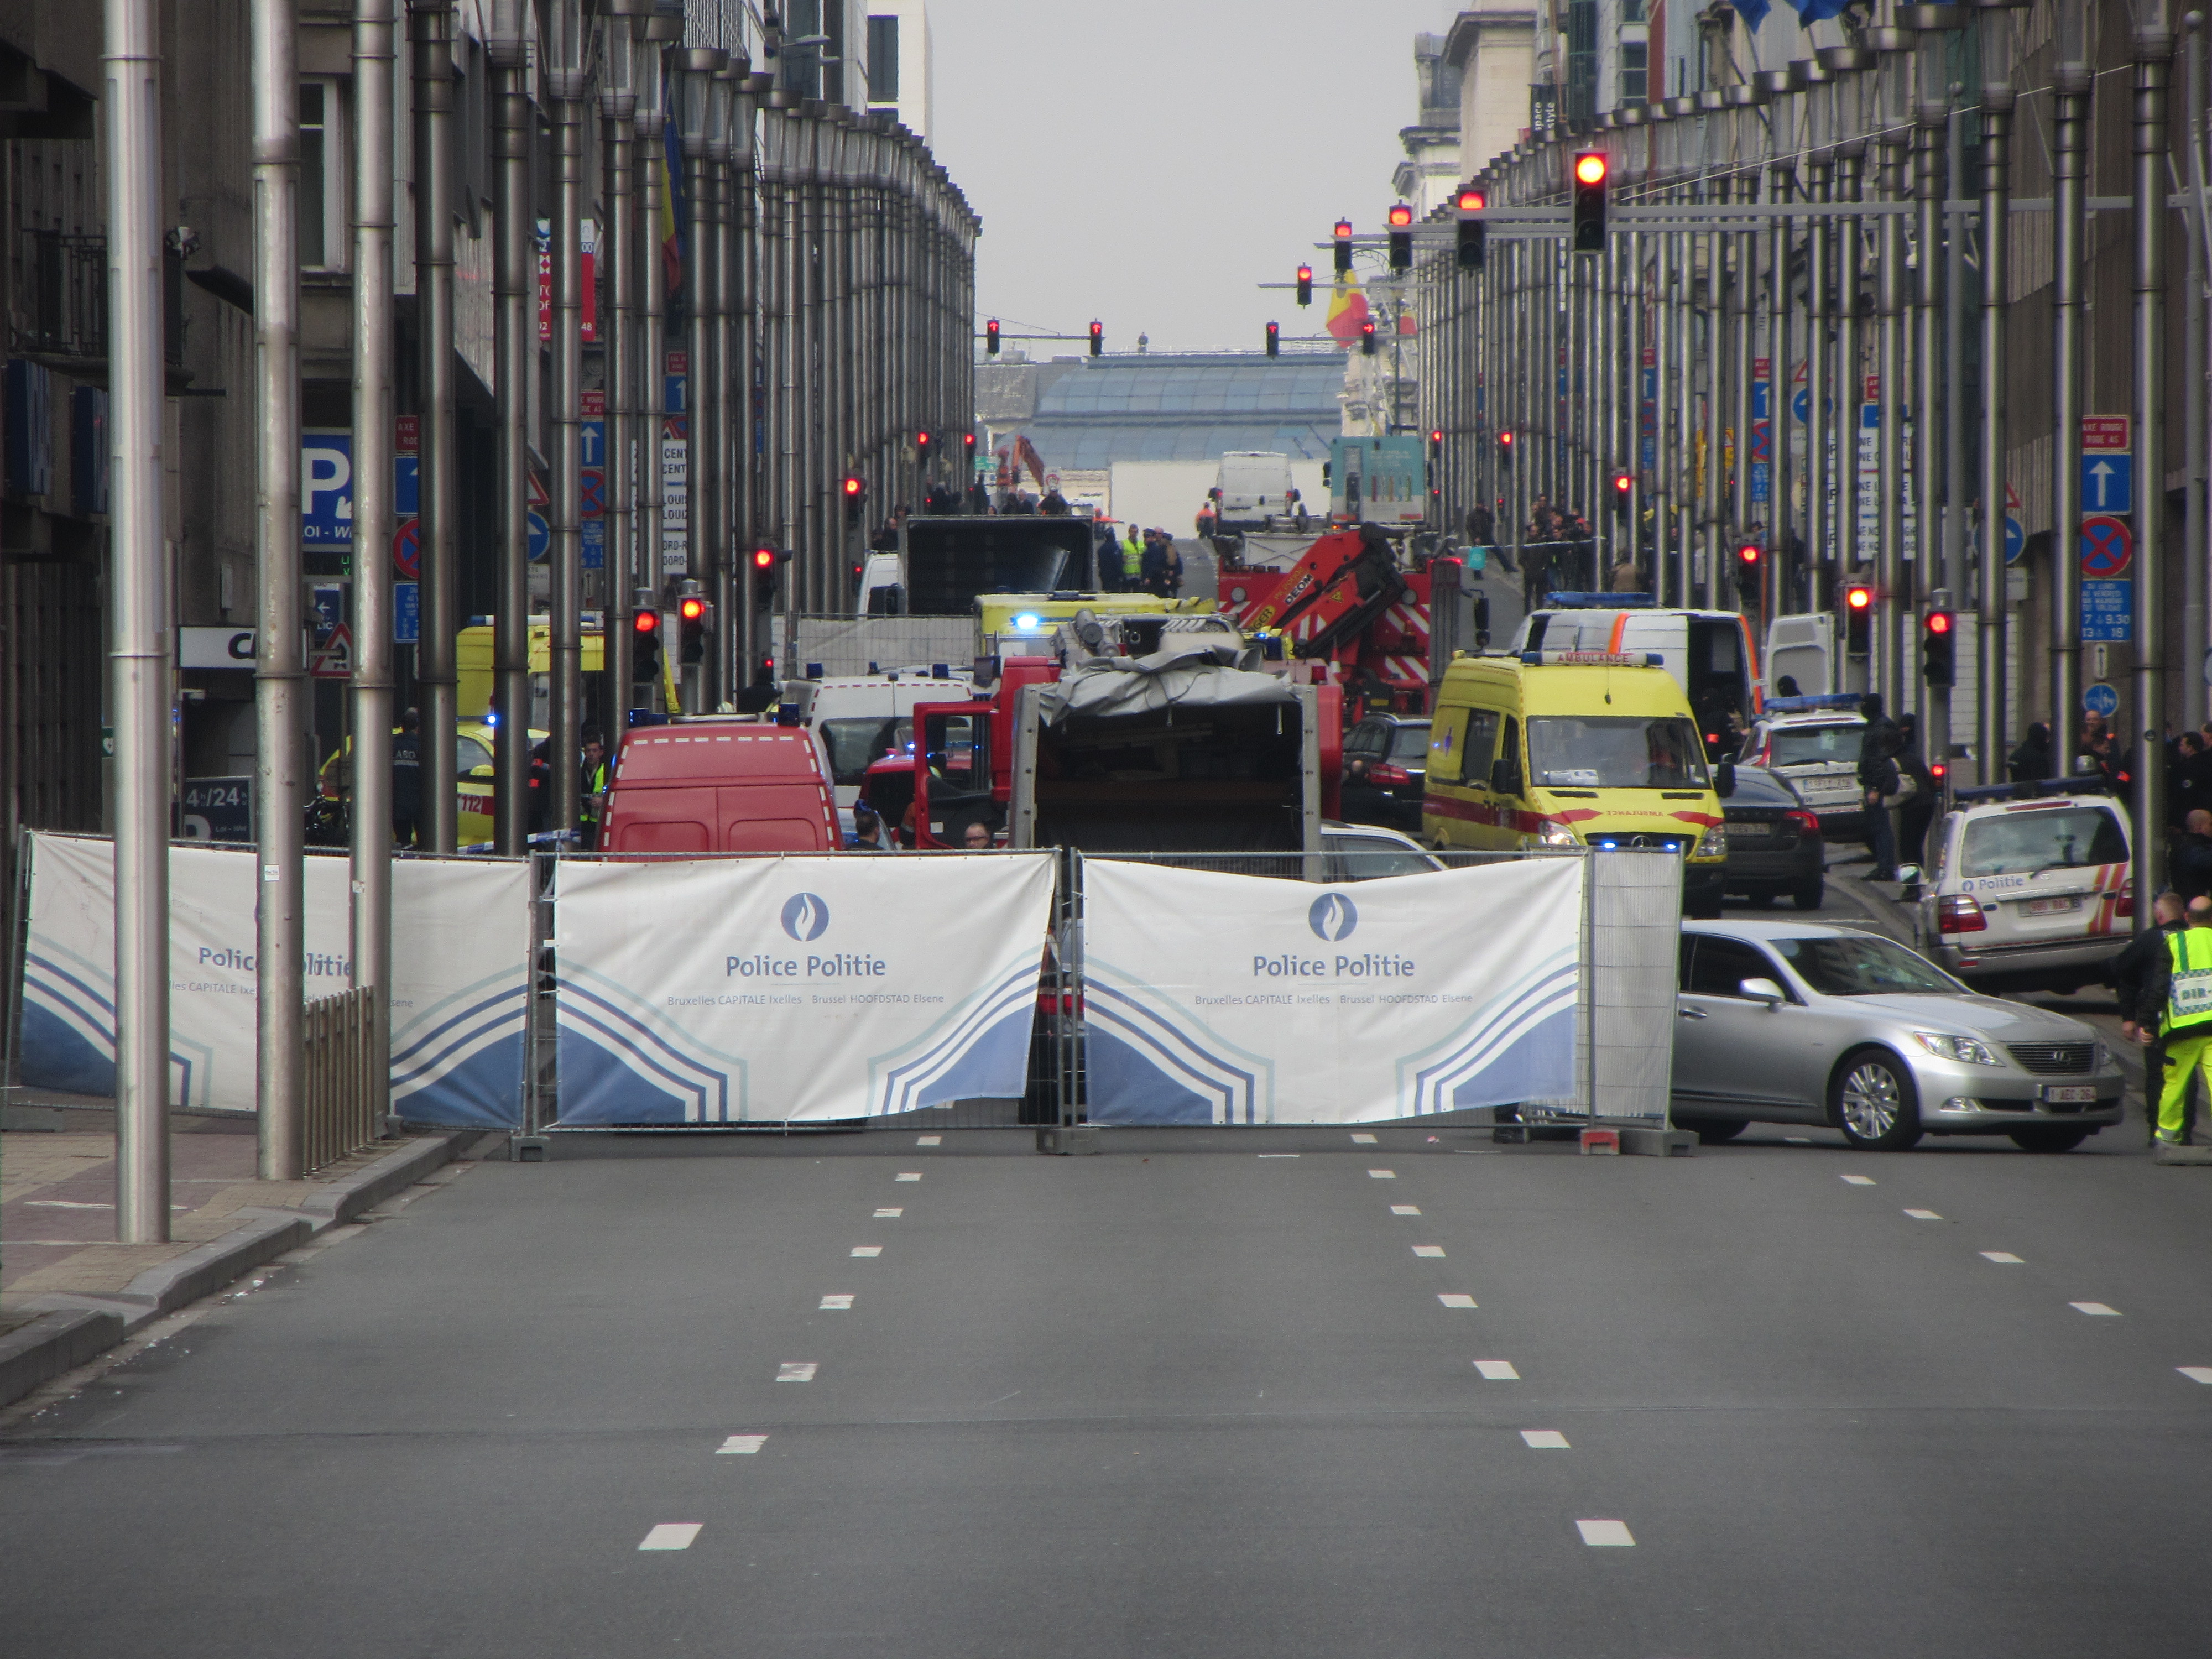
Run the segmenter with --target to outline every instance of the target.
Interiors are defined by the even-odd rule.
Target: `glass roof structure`
[[[1117,461],[1212,461],[1231,450],[1271,451],[1304,459],[1327,459],[1329,442],[1340,430],[1340,398],[1346,370],[1340,352],[1282,356],[1140,354],[1085,360],[1079,371],[1054,380],[1039,396],[1035,416],[1021,428],[1049,467],[1075,470],[1103,469]]]

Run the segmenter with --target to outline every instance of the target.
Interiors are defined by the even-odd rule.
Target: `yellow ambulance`
[[[1437,693],[1427,761],[1423,826],[1429,842],[1441,849],[1504,850],[1582,846],[1666,848],[1684,858],[1684,913],[1694,918],[1720,915],[1727,845],[1721,798],[1734,792],[1733,766],[1710,767],[1686,694],[1653,653],[1570,652],[1454,657]]]

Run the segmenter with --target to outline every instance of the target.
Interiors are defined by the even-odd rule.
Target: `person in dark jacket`
[[[1932,771],[1920,749],[1917,715],[1909,712],[1898,719],[1901,745],[1895,760],[1902,777],[1910,780],[1913,787],[1899,807],[1898,860],[1917,866],[1924,863],[1924,838],[1939,806],[1940,792]]]
[[[1164,598],[1168,596],[1169,556],[1162,538],[1157,531],[1148,530],[1146,533],[1140,563],[1140,583],[1145,591]]]
[[[2184,896],[2169,888],[2158,895],[2153,904],[2154,927],[2137,935],[2109,965],[2106,976],[2124,1016],[2123,1036],[2131,1041],[2137,1040],[2131,1017],[2142,1000],[2144,982],[2154,960],[2169,956],[2168,939],[2183,927],[2185,914]],[[2157,1105],[2162,1089],[2165,1064],[2164,1044],[2154,1030],[2144,1054],[2145,1076],[2144,1091],[2148,1139],[2155,1140]]]
[[[1895,834],[1890,811],[1891,799],[1899,793],[1900,773],[1896,759],[1901,744],[1897,725],[1887,716],[1880,695],[1868,695],[1861,703],[1861,713],[1867,720],[1857,769],[1857,781],[1862,792],[1869,848],[1874,862],[1869,879],[1888,881],[1895,879]]]
[[[420,725],[418,711],[410,708],[404,713],[392,741],[392,817],[394,844],[403,848],[419,846],[422,813]]]
[[[550,747],[549,738],[538,743],[531,751],[527,786],[526,831],[532,836],[547,830],[552,797]]]
[[[2008,778],[2012,782],[2033,782],[2060,775],[2054,760],[2048,726],[2042,722],[2031,723],[2023,741],[2012,750],[2008,759]]]
[[[2191,811],[2185,821],[2183,832],[2173,839],[2169,855],[2169,873],[2172,884],[2185,902],[2212,893],[2212,810],[2200,808]]]

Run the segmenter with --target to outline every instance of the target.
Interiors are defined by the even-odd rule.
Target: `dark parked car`
[[[1360,720],[1346,736],[1343,749],[1342,811],[1346,821],[1385,825],[1414,835],[1421,830],[1426,757],[1431,722],[1426,718],[1371,716]]]
[[[1818,910],[1824,898],[1825,848],[1820,818],[1807,808],[1791,785],[1761,768],[1738,765],[1735,793],[1722,803],[1729,848],[1723,876],[1724,893],[1764,905],[1787,893],[1801,910]]]

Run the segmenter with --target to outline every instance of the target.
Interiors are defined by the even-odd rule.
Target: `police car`
[[[1830,842],[1858,840],[1863,835],[1863,797],[1856,774],[1867,721],[1858,712],[1859,694],[1846,693],[1767,699],[1737,760],[1763,769],[1788,782],[1820,820],[1824,837]]]
[[[2133,931],[2130,830],[2126,809],[2087,778],[1957,790],[1954,808],[1930,833],[1928,866],[1917,918],[1923,950],[1946,969],[1979,990],[2072,990],[2100,981]]]

